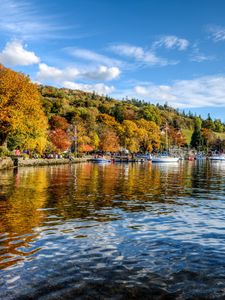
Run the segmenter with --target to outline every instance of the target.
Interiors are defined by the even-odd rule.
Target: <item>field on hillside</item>
[[[219,133],[215,132],[215,133],[218,139],[219,137],[220,139],[225,140],[225,133]]]
[[[191,138],[193,131],[194,130],[186,129],[182,129],[182,133],[183,133],[186,139],[188,145],[189,143],[190,145]],[[217,138],[220,138],[221,140],[225,140],[225,133],[222,133],[214,132]]]

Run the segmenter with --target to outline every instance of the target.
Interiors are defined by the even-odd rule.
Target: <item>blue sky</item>
[[[142,0],[136,1],[128,0],[51,0],[47,1],[37,0],[5,0],[0,2],[0,63],[15,70],[29,74],[33,81],[56,86],[93,91],[102,94],[107,94],[118,99],[133,97],[153,103],[168,104],[176,108],[190,110],[205,117],[209,111],[213,118],[220,118],[225,122],[225,0]]]

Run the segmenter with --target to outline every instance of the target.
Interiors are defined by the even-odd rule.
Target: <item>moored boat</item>
[[[110,161],[112,160],[101,157],[96,157],[98,158],[94,158],[90,159],[91,162],[98,163],[105,163],[112,162]]]
[[[151,161],[154,163],[170,163],[179,162],[179,157],[165,156],[159,156],[155,157],[152,157]]]
[[[179,161],[180,159],[179,157],[173,156],[169,153],[168,140],[168,125],[166,122],[165,127],[165,134],[166,146],[167,152],[166,150],[165,154],[160,154],[157,156],[152,156],[151,159],[152,163],[175,163]]]
[[[205,155],[200,153],[201,154],[197,154],[195,157],[196,160],[205,160],[206,158],[206,156]]]
[[[222,155],[216,155],[209,157],[209,160],[214,161],[225,161],[225,155],[224,154]]]

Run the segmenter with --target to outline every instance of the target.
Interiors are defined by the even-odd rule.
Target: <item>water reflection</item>
[[[157,299],[164,296],[187,298],[214,295],[224,296],[225,284],[222,280],[225,276],[225,269],[223,261],[224,245],[224,229],[225,207],[224,203],[225,163],[216,164],[207,162],[183,162],[178,164],[110,164],[104,165],[87,163],[83,164],[34,168],[22,168],[17,171],[5,171],[0,173],[0,267],[2,274],[0,278],[0,292],[4,299],[35,299],[43,297],[47,299],[74,299],[74,295],[97,298],[102,295],[107,298],[113,295],[115,299],[128,298],[146,298],[150,294]]]

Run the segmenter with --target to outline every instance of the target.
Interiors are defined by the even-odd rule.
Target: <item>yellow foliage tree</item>
[[[150,152],[153,150],[158,150],[160,146],[160,129],[158,125],[156,125],[156,123],[152,121],[148,121],[144,119],[141,119],[136,122],[139,130],[139,140],[142,150]]]
[[[22,74],[11,70],[0,65],[0,145],[4,144],[8,136],[18,136],[20,139],[22,147],[27,148],[32,150],[35,149],[40,152],[42,152],[46,144],[47,129],[48,125],[47,119],[43,111],[37,86],[26,76]]]
[[[124,120],[122,124],[123,126],[123,146],[131,152],[138,152],[140,147],[139,140],[139,131],[138,127],[135,122],[134,122],[130,120]]]

